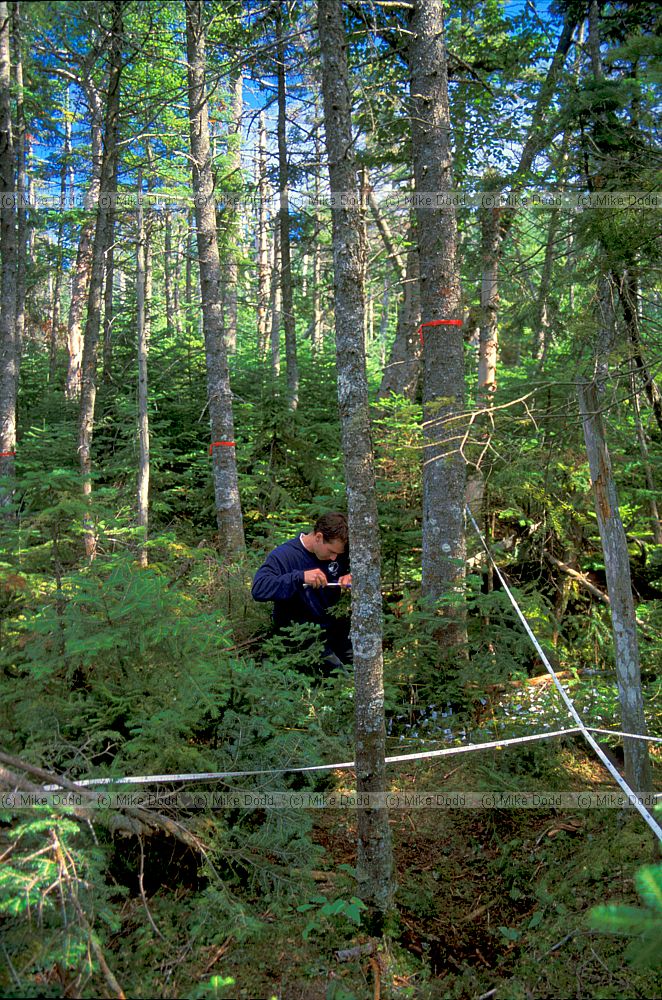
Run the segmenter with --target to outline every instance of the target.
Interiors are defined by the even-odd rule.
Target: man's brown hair
[[[348,529],[347,518],[343,513],[327,513],[318,518],[314,526],[314,533],[322,533],[325,542],[329,542],[336,539],[342,541],[346,546],[348,542]]]

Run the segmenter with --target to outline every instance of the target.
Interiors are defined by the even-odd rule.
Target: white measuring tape
[[[74,782],[81,787],[112,785],[174,783],[223,780],[228,778],[262,776],[289,773],[315,772],[333,770],[351,769],[355,767],[354,760],[329,764],[236,771],[188,773],[84,779]],[[385,757],[385,763],[395,763],[412,761],[444,756],[450,756],[489,749],[506,747],[526,743],[582,732],[582,727],[575,727],[524,736],[498,739],[482,743]],[[662,743],[662,738],[646,736],[590,727],[586,727],[591,731]],[[61,787],[57,785],[44,786],[44,791],[54,791]]]
[[[572,701],[563,687],[504,579],[468,506],[467,512],[479,538],[513,606],[537,652],[577,725],[573,727],[542,733],[504,739],[498,739],[482,743],[385,757],[385,763],[401,763],[523,744],[576,733],[582,733],[608,771],[617,782],[658,838],[662,841],[662,829],[618,771],[611,763],[599,745],[591,735],[592,732],[642,740],[655,743],[662,743],[662,738],[586,726],[576,710]],[[83,779],[74,783],[81,787],[92,787],[114,785],[138,785],[164,783],[180,783],[218,781],[230,778],[256,777],[284,773],[308,773],[355,768],[354,760],[329,764],[234,771],[169,774]],[[63,786],[53,785],[44,786],[44,791],[55,791]]]
[[[227,778],[259,776],[288,773],[298,773],[348,769],[356,767],[354,760],[329,764],[254,770],[172,774],[141,776],[131,776],[116,778],[98,778],[80,780],[74,783],[80,786],[114,785],[206,781],[220,780]],[[489,742],[402,755],[385,757],[385,763],[393,763],[445,756],[545,739],[557,736],[578,732],[578,726],[566,729],[527,736],[496,740]],[[52,792],[61,786],[48,785],[43,790]]]
[[[571,699],[565,690],[528,623],[499,569],[468,505],[466,510],[483,547],[502,585],[539,656],[553,681],[572,717],[577,722],[577,726],[609,772],[627,795],[629,799],[661,842],[662,840],[662,828],[641,802],[638,797],[615,767],[611,763],[589,730],[577,712]],[[594,730],[598,732],[604,732],[604,730]]]

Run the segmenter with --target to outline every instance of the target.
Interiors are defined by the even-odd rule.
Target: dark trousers
[[[322,662],[324,673],[328,673],[334,669],[341,669],[353,664],[353,652],[350,637],[350,618],[335,618],[330,624],[320,625],[324,647],[322,655]],[[297,624],[293,622],[274,623],[274,629],[276,633],[281,632],[286,626]],[[311,663],[311,669],[315,665]]]
[[[346,618],[334,619],[333,625],[325,630],[325,642],[323,659],[326,666],[330,669],[353,665],[353,651],[350,636],[350,620]]]

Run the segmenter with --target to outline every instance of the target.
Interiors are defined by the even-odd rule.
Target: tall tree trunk
[[[17,250],[14,159],[10,93],[10,22],[7,2],[0,2],[0,267],[0,458],[0,477],[13,480],[15,472],[16,426],[16,411],[20,344],[18,342],[16,328],[16,282]],[[0,492],[0,506],[9,506],[12,498],[12,490],[4,488]]]
[[[281,306],[282,302],[280,274],[281,270],[280,237],[280,226],[277,219],[273,239],[273,259],[271,281],[270,306],[271,317],[270,340],[270,346],[271,368],[274,385],[274,390],[276,390],[281,368],[280,363],[280,336]]]
[[[184,255],[184,237],[182,233],[181,226],[179,224],[175,227],[173,248],[174,256],[174,262],[171,261],[172,293],[172,303],[173,315],[172,319],[174,333],[179,340],[181,330],[181,314],[180,295],[181,273],[181,265]]]
[[[382,238],[384,245],[389,257],[389,262],[394,269],[397,277],[400,281],[404,282],[406,274],[406,264],[403,255],[397,247],[391,230],[387,220],[379,209],[379,205],[373,191],[370,187],[368,190],[368,204],[372,215]]]
[[[534,322],[534,358],[543,365],[547,357],[552,335],[550,311],[550,294],[552,286],[552,276],[556,251],[557,236],[559,231],[560,209],[555,205],[550,213],[541,279],[536,304],[536,310]],[[564,130],[559,160],[560,170],[557,172],[564,188],[566,179],[569,143],[569,132]],[[580,77],[585,24],[582,20],[578,30],[577,46],[575,51],[574,80],[578,85]],[[573,311],[573,289],[570,283],[569,294],[569,308]]]
[[[618,290],[631,348],[631,353],[643,385],[647,397],[659,429],[662,433],[662,395],[656,382],[644,357],[640,333],[640,328],[638,312],[638,278],[635,270],[631,268],[624,271],[618,278]]]
[[[420,385],[422,349],[418,331],[420,323],[420,273],[416,241],[413,237],[414,224],[407,240],[410,246],[405,256],[399,251],[387,221],[380,211],[375,195],[370,191],[369,205],[386,250],[395,275],[403,290],[398,309],[396,331],[388,363],[384,367],[377,398],[383,398],[393,393],[411,400],[415,399]]]
[[[308,290],[309,253],[305,249],[302,256],[301,273],[301,295],[304,300],[306,299]]]
[[[109,384],[112,378],[112,363],[114,312],[115,257],[115,245],[114,240],[116,213],[113,205],[111,203],[109,223],[109,243],[105,258],[104,279],[103,344],[103,363],[102,367],[104,383]]]
[[[379,332],[380,364],[384,368],[386,361],[386,341],[388,332],[390,299],[390,283],[387,275],[384,275],[382,298]]]
[[[315,134],[315,175],[314,180],[315,202],[315,218],[313,260],[312,293],[312,322],[311,343],[313,355],[318,355],[323,350],[324,328],[322,306],[322,249],[321,240],[322,216],[320,200],[321,196],[321,162],[322,154],[319,127]],[[316,102],[316,119],[318,119],[318,107]]]
[[[258,271],[257,308],[257,341],[258,355],[261,359],[266,354],[267,336],[267,321],[269,294],[269,243],[267,149],[267,133],[264,113],[261,112],[259,122],[259,142],[258,149],[257,182],[259,201],[259,208],[257,242],[257,267]]]
[[[64,140],[62,158],[60,190],[60,216],[58,224],[55,276],[49,352],[49,382],[51,386],[55,383],[59,329],[61,320],[61,296],[63,273],[63,241],[67,203],[66,197],[67,191],[68,175],[71,168],[71,120],[69,112],[69,93],[67,90],[64,113]]]
[[[313,253],[313,275],[312,279],[313,285],[312,301],[313,313],[311,337],[311,343],[313,354],[318,354],[323,350],[324,336],[324,327],[322,305],[322,249],[319,232],[316,228],[315,241]]]
[[[646,484],[649,495],[648,504],[654,541],[656,545],[662,545],[662,523],[660,519],[656,498],[657,491],[650,459],[647,439],[641,416],[639,390],[634,370],[631,370],[630,386],[635,427]]]
[[[221,269],[217,238],[213,179],[210,150],[208,100],[205,81],[206,59],[202,0],[186,0],[186,33],[187,41],[189,117],[193,190],[195,199],[203,326],[205,345],[211,437],[211,450],[219,546],[222,555],[229,559],[244,551],[245,545],[237,473],[232,402],[222,317],[221,290]]]
[[[225,244],[224,265],[224,329],[227,348],[230,353],[235,353],[237,346],[239,259],[240,219],[240,210],[238,205],[232,203],[227,206],[224,215],[224,240]],[[241,128],[243,109],[243,79],[240,72],[233,81],[233,112],[228,134],[228,171],[230,175],[230,190],[234,192],[239,189],[239,183],[241,179]]]
[[[351,106],[343,15],[340,0],[326,0],[318,6],[318,23],[322,56],[322,85],[328,161],[331,191],[355,194],[352,206],[332,206],[337,370],[352,563],[352,637],[355,673],[356,771],[358,793],[385,793],[386,787],[384,758],[385,745],[379,531],[370,433],[366,367],[363,334],[365,248],[351,127]],[[393,889],[391,840],[387,806],[381,804],[358,810],[357,893],[373,910],[378,928],[391,905]]]
[[[550,304],[550,293],[552,285],[552,277],[560,215],[559,209],[555,206],[550,212],[542,271],[536,304],[534,324],[534,336],[533,355],[536,360],[542,362],[546,359],[550,345],[551,331]]]
[[[393,393],[411,400],[416,398],[420,382],[422,349],[419,331],[421,317],[419,253],[417,246],[411,245],[407,252],[402,296],[398,308],[396,331],[388,362],[385,366],[377,398],[383,398]]]
[[[194,218],[193,211],[189,211],[187,221],[186,250],[185,277],[185,326],[188,362],[187,366],[189,379],[191,379],[191,369],[190,350],[195,327],[194,320],[193,287],[194,228]]]
[[[466,470],[460,446],[464,424],[461,414],[465,407],[464,355],[462,329],[454,324],[461,323],[460,285],[457,264],[457,225],[454,205],[433,208],[417,207],[421,307],[424,341],[424,378],[423,393],[424,425],[422,586],[424,594],[433,599],[448,598],[444,628],[439,632],[447,651],[466,647],[466,628],[462,595],[465,575],[465,538],[464,505]],[[417,193],[447,191],[453,188],[446,56],[442,1],[438,0],[415,0],[411,21],[412,36],[410,43],[412,148]],[[445,325],[428,326],[438,320]]]
[[[283,321],[285,333],[285,353],[287,373],[287,402],[290,409],[297,410],[299,394],[299,382],[295,322],[293,303],[291,261],[288,164],[286,134],[286,99],[285,50],[283,32],[283,8],[286,0],[277,0],[276,11],[277,76],[278,90],[278,118],[277,129],[279,176],[280,266],[280,279],[282,299]]]
[[[17,174],[16,178],[17,194],[17,255],[16,278],[16,317],[17,364],[20,368],[21,352],[25,334],[25,312],[27,257],[27,207],[28,185],[26,143],[26,126],[24,100],[21,21],[21,4],[15,1],[12,6],[16,102],[16,134],[15,141]]]
[[[112,196],[99,199],[95,229],[81,370],[81,388],[78,448],[84,495],[90,501],[92,491],[92,460],[91,451],[95,413],[98,341],[100,332],[105,258],[112,239],[111,223],[113,216]],[[123,0],[113,0],[111,5],[112,21],[110,44],[110,62],[103,142],[104,146],[101,174],[101,191],[112,194],[116,189],[118,128],[123,35]],[[96,550],[96,540],[88,509],[84,538],[86,555],[93,560]]]
[[[492,358],[481,372],[479,364],[479,391],[493,393],[496,388],[496,372],[498,316],[498,271],[504,244],[516,217],[517,208],[493,209],[498,215],[499,227],[495,232],[488,214],[490,209],[486,208],[483,215],[484,224],[487,228],[483,236],[482,267],[484,282],[481,294],[481,351]],[[572,44],[576,18],[569,13],[566,17],[553,59],[538,94],[529,130],[511,184],[512,190],[516,191],[527,181],[535,158],[547,143],[546,125],[549,106],[562,72],[567,54]],[[498,199],[501,188],[494,184],[494,178],[487,172],[488,190]],[[480,389],[481,379],[488,378],[484,389]],[[494,363],[494,371],[487,372]]]
[[[142,172],[138,171],[138,193],[136,251],[136,295],[138,374],[138,413],[139,465],[137,485],[138,514],[137,519],[138,526],[142,529],[139,552],[139,564],[145,568],[148,560],[146,544],[149,524],[149,489],[150,467],[149,443],[148,390],[148,361],[149,337],[146,296],[148,252],[142,198]]]
[[[174,300],[172,256],[172,214],[166,207],[164,222],[164,277],[166,320],[166,334],[169,340],[174,336],[176,326]]]
[[[578,388],[579,401],[590,468],[594,499],[604,558],[612,622],[616,671],[623,730],[644,736],[647,732],[644,714],[636,624],[626,537],[619,511],[616,487],[610,461],[595,383],[579,383]],[[635,791],[643,793],[652,791],[652,777],[647,747],[644,741],[624,738],[624,746],[626,779]]]
[[[91,119],[91,181],[85,200],[85,210],[90,213],[90,217],[81,228],[73,279],[68,321],[67,343],[68,351],[68,367],[65,388],[65,397],[70,400],[78,398],[81,390],[81,370],[83,347],[83,332],[82,321],[86,299],[88,295],[94,238],[101,186],[101,174],[103,162],[102,107],[100,94],[91,78],[91,65],[85,64],[82,70],[83,84],[89,107]]]
[[[374,338],[374,298],[372,294],[368,293],[366,312],[365,332],[366,346],[366,354]]]
[[[478,396],[480,405],[489,407],[497,387],[496,375],[497,371],[498,339],[498,305],[499,301],[498,276],[501,208],[483,206],[480,211],[481,227],[481,258],[482,270],[480,312],[478,383]]]
[[[616,334],[615,309],[615,290],[613,282],[610,276],[606,274],[600,274],[598,281],[595,303],[596,331],[596,343],[594,373],[594,378],[600,392],[605,390],[609,377],[609,370],[610,356],[615,344]]]

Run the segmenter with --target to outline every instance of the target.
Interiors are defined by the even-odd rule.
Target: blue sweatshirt
[[[333,622],[327,611],[337,603],[342,595],[342,588],[303,588],[304,571],[317,568],[322,570],[330,582],[337,582],[339,578],[349,572],[349,556],[345,552],[335,560],[321,561],[304,547],[302,540],[298,537],[287,541],[271,552],[255,575],[252,586],[252,597],[259,602],[274,601],[274,620],[277,626],[295,623],[312,622],[328,628]]]

